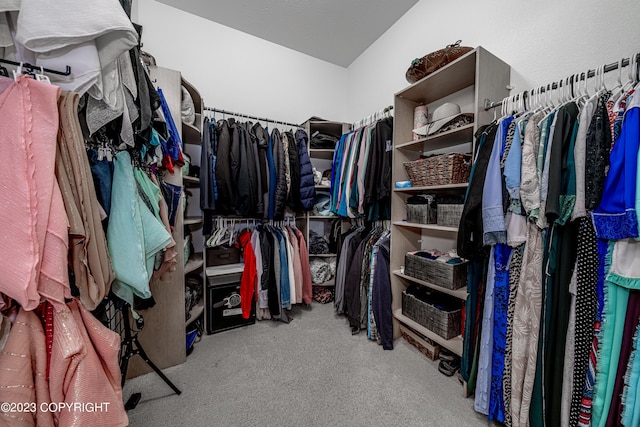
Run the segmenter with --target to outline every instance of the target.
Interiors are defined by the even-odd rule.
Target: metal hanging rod
[[[604,73],[610,72],[618,69],[620,64],[621,68],[630,65],[631,58],[624,58],[619,62],[611,63],[604,66]],[[579,75],[579,81],[594,77],[596,74],[596,70],[589,69],[586,73],[584,72],[569,77],[569,84],[574,84],[574,78]],[[484,110],[487,111],[491,109],[499,107],[502,105],[503,101],[495,102],[485,98],[484,103]],[[562,81],[545,85],[540,88],[542,93],[551,90],[557,89],[563,86]],[[636,59],[640,58],[640,54],[636,54]],[[531,91],[525,91],[524,95]]]
[[[359,128],[367,123],[372,123],[379,118],[383,118],[385,114],[390,113],[392,109],[393,111],[394,106],[390,105],[385,108],[378,111],[354,123],[353,126],[355,129]]]
[[[268,122],[276,124],[280,124],[300,128],[304,128],[301,125],[272,119],[259,117],[240,113],[232,112],[227,110],[214,108],[210,107],[205,107],[204,110],[208,111],[217,112],[223,114],[244,118]]]
[[[20,66],[33,70],[42,70],[45,72],[65,76],[69,76],[71,73],[71,68],[68,64],[65,71],[60,71],[47,68],[43,68],[38,66],[23,62],[17,62],[2,58],[0,58],[0,63],[11,64],[9,65]]]

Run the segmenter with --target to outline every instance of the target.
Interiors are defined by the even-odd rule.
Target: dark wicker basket
[[[437,209],[437,224],[441,226],[455,227],[459,227],[461,217],[464,206],[464,204],[438,204]]]
[[[421,186],[432,186],[465,183],[468,182],[471,168],[471,155],[459,153],[451,153],[426,158],[411,162],[404,162],[403,164],[407,172],[409,179],[414,187]]]
[[[425,258],[408,252],[405,256],[405,265],[404,269],[405,275],[451,290],[459,289],[466,286],[467,276],[467,260],[459,264],[449,264]]]
[[[424,203],[406,203],[407,217],[407,221],[411,223],[428,224],[437,224],[437,210],[435,200],[435,196],[431,195],[420,195],[415,197],[421,197]]]
[[[402,313],[409,318],[445,339],[451,339],[461,334],[461,308],[453,309],[451,306],[445,307],[441,304],[442,296],[436,296],[433,301],[425,301],[422,299],[431,299],[430,297],[424,298],[419,298],[406,290],[402,293]]]

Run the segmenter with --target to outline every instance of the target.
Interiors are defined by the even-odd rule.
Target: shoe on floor
[[[445,375],[450,377],[454,375],[459,369],[459,364],[455,364],[454,362],[450,362],[445,360],[441,360],[438,366],[438,370]]]

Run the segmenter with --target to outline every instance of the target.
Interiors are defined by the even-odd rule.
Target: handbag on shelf
[[[449,45],[444,48],[428,54],[420,58],[414,59],[411,64],[406,73],[406,78],[409,83],[415,83],[428,75],[443,67],[467,53],[474,49],[471,47],[460,46],[461,40],[457,40],[454,44]]]

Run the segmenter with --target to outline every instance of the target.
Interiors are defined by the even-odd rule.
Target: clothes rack
[[[544,94],[546,91],[555,90],[561,88],[564,86],[573,85],[578,77],[577,81],[582,81],[595,76],[598,72],[605,73],[620,69],[632,64],[633,56],[629,58],[623,58],[618,62],[607,64],[596,69],[589,69],[586,73],[584,72],[569,76],[565,79],[542,86],[538,89],[538,88],[522,92],[522,96],[525,102],[529,98],[529,94],[539,91]],[[487,98],[484,101],[484,110],[487,111],[502,106],[506,99],[501,101],[495,102]],[[635,65],[638,69],[638,61],[640,58],[640,53],[634,55],[635,57]],[[520,97],[519,93],[513,97]],[[573,91],[573,87],[571,86],[571,90]],[[519,98],[514,100],[519,100]]]
[[[275,120],[267,118],[260,117],[239,113],[234,112],[222,109],[215,108],[209,107],[204,107],[205,111],[217,112],[223,114],[244,118],[249,119],[268,122],[272,123],[285,125],[294,127],[299,128],[304,128],[301,125],[282,121]]]
[[[20,66],[32,70],[41,70],[48,73],[60,75],[65,76],[69,76],[71,73],[71,67],[67,64],[65,71],[60,71],[41,67],[27,63],[23,62],[17,62],[2,58],[0,58],[0,63],[3,63],[16,66]]]
[[[382,118],[389,114],[394,106],[390,105],[358,121],[353,123],[353,128],[356,129],[367,125],[373,123],[373,122]]]

